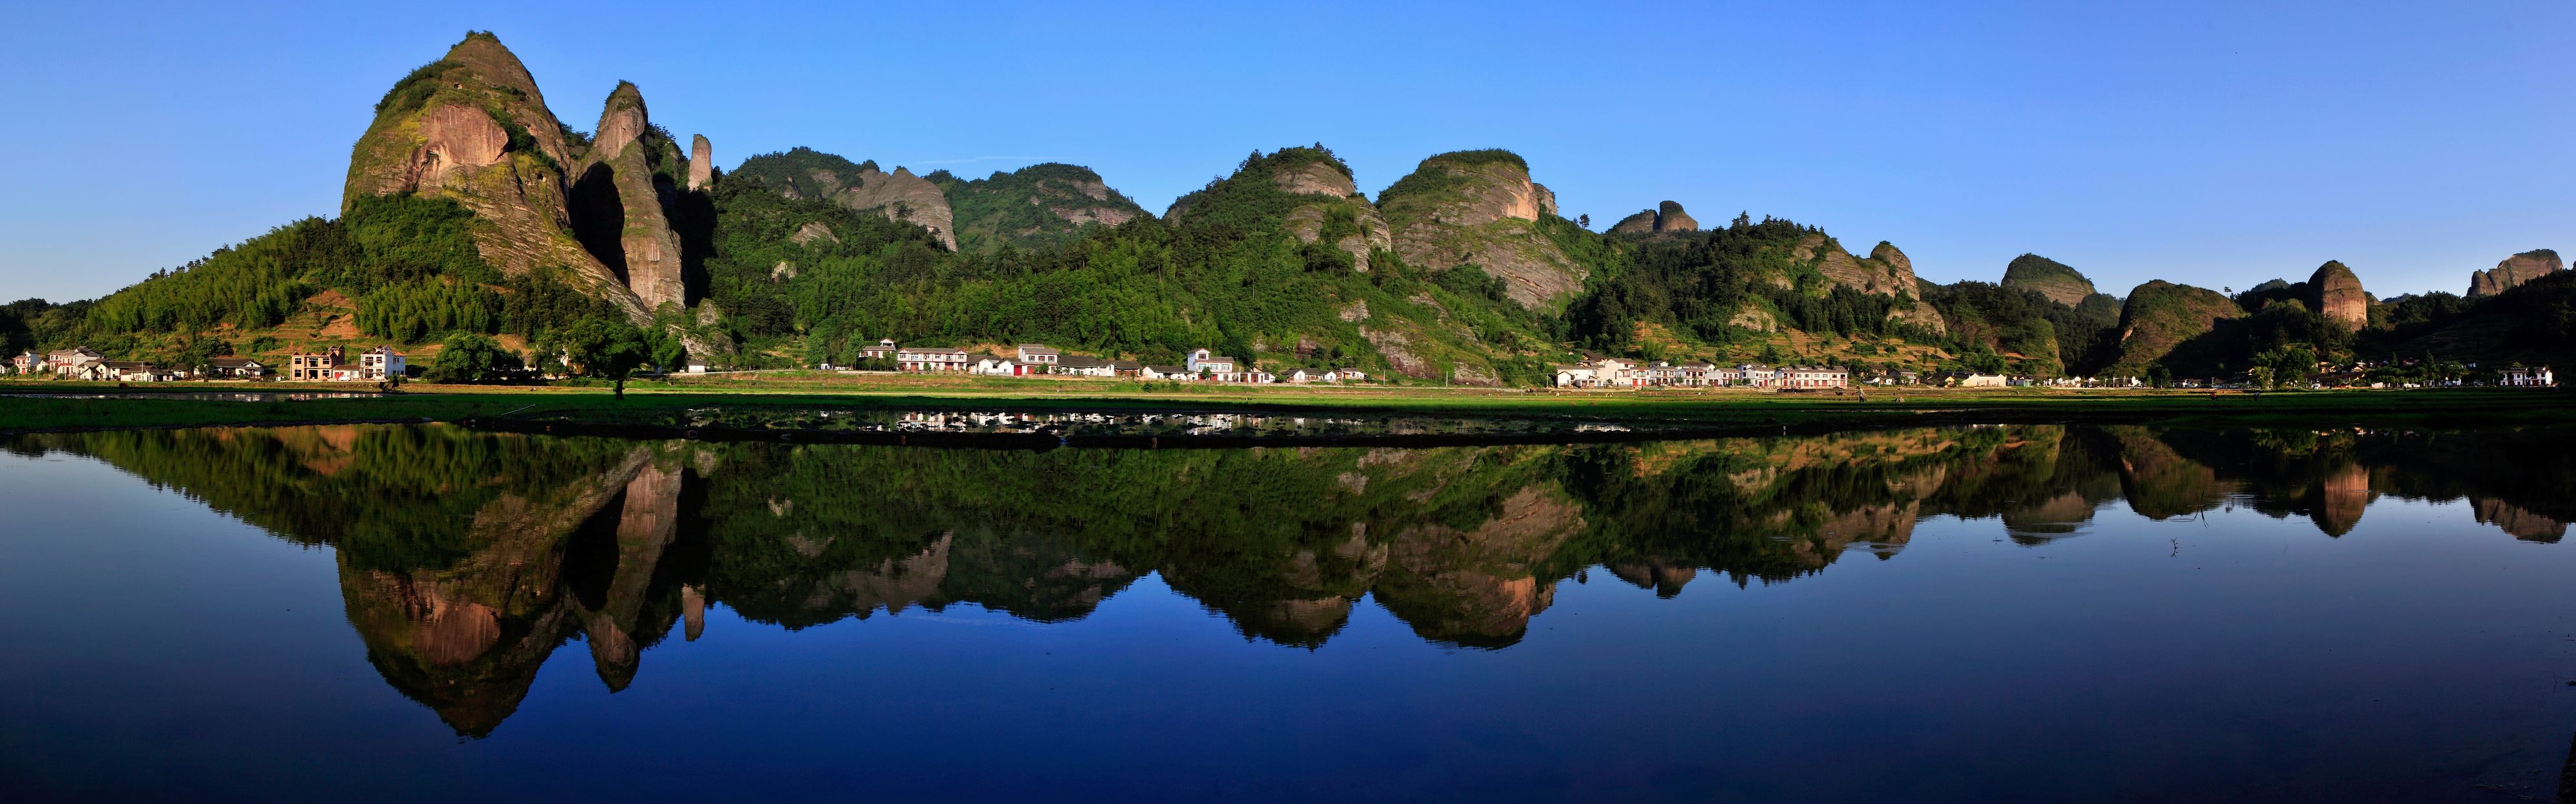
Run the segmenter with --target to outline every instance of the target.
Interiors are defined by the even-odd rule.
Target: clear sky
[[[2238,289],[2342,259],[2378,294],[2464,289],[2468,273],[2528,248],[2576,249],[2574,2],[2427,3],[1402,3],[1379,3],[830,4],[830,10],[748,4],[328,3],[241,10],[218,4],[47,3],[16,7],[0,57],[0,141],[16,190],[0,194],[0,297],[91,298],[301,216],[335,214],[349,152],[383,90],[473,29],[491,29],[530,66],[557,115],[587,131],[617,79],[638,83],[656,120],[678,135],[708,134],[720,165],[795,146],[971,177],[1046,160],[1087,165],[1152,210],[1224,173],[1251,150],[1321,142],[1340,153],[1372,195],[1437,151],[1500,146],[1523,154],[1569,215],[1590,213],[1595,227],[1668,198],[1712,224],[1744,211],[1820,225],[1857,251],[1889,239],[1931,280],[1996,279],[2010,257],[2033,251],[2076,266],[2113,294],[2152,278]]]

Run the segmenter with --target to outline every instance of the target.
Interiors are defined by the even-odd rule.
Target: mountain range
[[[1525,385],[1588,351],[1674,359],[1834,362],[1878,369],[2009,371],[2041,375],[2208,376],[2349,359],[2570,363],[2576,284],[2554,250],[2531,250],[2471,275],[2466,291],[2375,299],[2352,268],[2329,260],[2297,284],[2277,279],[2228,293],[2153,280],[2113,297],[2072,267],[2034,254],[2012,259],[1996,282],[1928,283],[1891,242],[1856,252],[1816,226],[1743,214],[1711,227],[1667,199],[1594,232],[1586,215],[1569,220],[1524,158],[1499,148],[1436,154],[1372,197],[1322,144],[1260,151],[1155,215],[1084,166],[1050,163],[969,179],[800,148],[755,156],[723,171],[706,136],[683,143],[651,117],[642,89],[620,82],[587,133],[557,118],[531,73],[493,34],[473,31],[441,57],[396,80],[352,149],[339,218],[296,221],[94,301],[0,306],[0,348],[86,345],[114,356],[178,359],[228,353],[281,353],[325,343],[400,343],[427,357],[453,332],[489,334],[511,349],[545,352],[579,321],[614,321],[724,366],[854,363],[856,348],[880,339],[986,347],[1034,340],[1103,356],[1159,360],[1206,345],[1274,369],[1357,364],[1412,382]]]

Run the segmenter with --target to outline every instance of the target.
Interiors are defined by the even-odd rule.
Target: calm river
[[[1023,451],[528,437],[435,425],[55,433],[0,443],[0,800],[599,800],[1138,801],[2557,801],[2576,733],[2576,543],[2576,431],[2416,432],[2009,426],[1578,446]]]

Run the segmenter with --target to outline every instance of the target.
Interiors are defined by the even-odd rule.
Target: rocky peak
[[[2306,283],[2308,301],[2319,314],[2352,330],[2359,330],[2367,325],[2370,300],[2357,276],[2347,267],[2338,261],[2330,261],[2323,264]]]
[[[1273,179],[1281,190],[1294,194],[1317,194],[1335,197],[1348,197],[1357,193],[1355,184],[1350,176],[1337,165],[1319,161],[1314,161],[1283,169],[1273,174]]]
[[[1675,232],[1696,230],[1700,227],[1695,220],[1685,212],[1682,206],[1674,201],[1666,200],[1659,203],[1656,215],[1655,232]]]
[[[656,175],[654,163],[677,161],[676,144],[668,142],[652,128],[644,99],[634,84],[621,81],[604,101],[598,131],[570,191],[572,230],[586,250],[618,276],[646,309],[686,303],[680,244],[663,204],[670,178]]]
[[[2551,249],[2537,249],[2508,257],[2491,270],[2473,272],[2467,297],[2474,298],[2494,295],[2553,272],[2565,270],[2560,255]]]
[[[1644,210],[1624,217],[1608,231],[1613,234],[1650,234],[1693,231],[1699,228],[1697,223],[1676,201],[1666,200],[1659,203],[1657,208]]]
[[[425,65],[396,82],[376,105],[376,115],[353,148],[344,195],[344,211],[366,196],[407,193],[453,200],[490,226],[477,228],[474,235],[481,258],[508,273],[524,273],[556,265],[570,269],[567,279],[576,287],[618,307],[639,323],[649,319],[645,306],[614,272],[591,255],[569,231],[571,215],[565,167],[576,164],[562,134],[564,127],[544,103],[534,81],[520,61],[488,33],[473,32],[438,61]]]
[[[629,82],[620,81],[606,100],[592,143],[590,160],[594,162],[606,161],[617,157],[625,147],[633,143],[646,131],[649,124],[646,107],[639,89]]]
[[[2004,287],[2038,292],[2052,301],[2072,307],[2080,304],[2097,292],[2095,285],[2074,268],[2042,256],[2027,253],[2012,260],[2007,266],[2000,284]]]
[[[1470,263],[1505,281],[1510,297],[1527,307],[1549,304],[1578,292],[1588,271],[1568,256],[1538,226],[1543,219],[1556,215],[1554,194],[1531,179],[1525,160],[1507,150],[1448,152],[1423,160],[1414,171],[1379,193],[1379,208],[1394,231],[1394,248],[1409,264],[1437,270]]]
[[[711,184],[713,164],[711,142],[703,134],[693,135],[687,182],[687,188],[691,190],[700,190]]]
[[[879,210],[890,219],[915,223],[929,229],[952,251],[958,246],[954,230],[954,213],[944,194],[938,186],[899,166],[891,173],[878,172],[872,164],[861,169],[853,186],[846,187],[832,200],[854,209]]]

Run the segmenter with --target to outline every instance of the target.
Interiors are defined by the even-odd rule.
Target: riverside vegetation
[[[274,355],[331,344],[401,344],[442,383],[490,380],[516,367],[611,378],[694,355],[724,369],[857,363],[856,348],[886,336],[910,343],[972,345],[1040,341],[1095,355],[1159,361],[1205,346],[1275,371],[1352,365],[1402,384],[1543,385],[1549,368],[1587,350],[1655,359],[1834,363],[1869,372],[1967,370],[2049,377],[2254,378],[2261,384],[2301,384],[2322,364],[2376,363],[2369,379],[2397,384],[2461,378],[2509,364],[2569,366],[2576,351],[2576,282],[2552,250],[2526,252],[2473,276],[2468,293],[2371,298],[2352,269],[2330,261],[2303,282],[2271,280],[2232,294],[2156,281],[2115,298],[2072,267],[2031,254],[2011,261],[1998,282],[1924,282],[1898,247],[1882,241],[1861,256],[1815,225],[1744,215],[1708,230],[1669,200],[1602,233],[1563,215],[1521,156],[1495,149],[1436,154],[1371,198],[1322,144],[1258,152],[1156,216],[1078,165],[1046,164],[968,181],[942,171],[922,176],[799,147],[718,170],[703,136],[687,150],[647,112],[640,88],[620,83],[591,132],[557,119],[522,64],[492,35],[478,31],[390,88],[353,153],[341,215],[293,222],[95,300],[0,305],[0,350],[87,346],[112,357],[197,365],[216,355]]]

